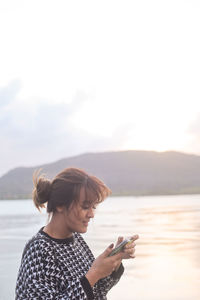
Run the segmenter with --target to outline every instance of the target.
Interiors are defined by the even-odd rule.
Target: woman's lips
[[[82,223],[85,224],[83,225],[88,226],[89,221],[86,221]]]

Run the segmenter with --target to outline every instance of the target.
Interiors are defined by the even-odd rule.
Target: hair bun
[[[44,203],[48,202],[51,190],[51,181],[45,178],[44,175],[39,175],[40,170],[33,173],[33,181],[34,185],[33,194],[33,199],[34,203],[38,210],[41,208],[45,207]]]

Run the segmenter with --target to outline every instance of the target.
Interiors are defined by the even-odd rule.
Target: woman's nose
[[[88,212],[88,217],[93,218],[94,218],[94,210],[95,209],[91,208],[90,209]]]

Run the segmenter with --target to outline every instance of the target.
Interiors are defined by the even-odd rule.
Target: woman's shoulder
[[[82,244],[88,244],[86,242],[80,233],[76,232],[74,234],[74,241],[77,241]]]
[[[22,256],[22,258],[26,255],[30,256],[31,255],[37,255],[39,256],[43,254],[41,253],[48,253],[50,248],[51,248],[51,241],[45,237],[45,236],[41,234],[41,228],[35,235],[26,242]]]
[[[93,254],[89,246],[81,234],[76,232],[75,234],[74,232],[75,241],[77,241],[79,245],[81,245],[86,251],[92,255],[93,258]]]

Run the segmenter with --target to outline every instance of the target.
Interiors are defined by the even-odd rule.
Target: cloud
[[[7,87],[0,90],[0,95],[3,95],[3,104],[0,111],[0,143],[4,146],[0,148],[0,153],[2,162],[0,172],[1,174],[14,167],[23,166],[37,165],[54,161],[66,157],[80,154],[86,152],[90,152],[116,150],[122,148],[134,125],[128,123],[119,125],[110,136],[103,136],[99,134],[89,133],[84,129],[81,128],[81,122],[75,125],[72,121],[75,114],[85,112],[84,107],[89,98],[87,94],[81,91],[77,91],[70,103],[51,103],[46,100],[32,102],[21,100],[19,95],[20,89],[20,81],[10,83]],[[90,116],[87,113],[87,118]]]
[[[19,80],[13,80],[12,82],[5,87],[1,88],[0,91],[0,106],[1,108],[6,106],[15,99],[17,95],[20,90],[21,86],[21,84]]]
[[[10,82],[8,86],[0,89],[1,102],[0,119],[0,125],[1,129],[0,134],[0,142],[2,146],[0,150],[1,158],[2,162],[0,172],[1,173],[12,167],[20,165],[29,165],[51,161],[58,159],[73,153],[73,149],[77,153],[79,143],[83,141],[78,130],[74,130],[73,126],[70,124],[70,120],[75,112],[80,109],[87,99],[87,95],[82,92],[77,92],[71,103],[49,103],[46,100],[34,103],[20,100],[18,96],[20,89],[20,81]]]
[[[191,122],[188,128],[188,133],[194,136],[199,137],[200,137],[200,113],[199,113],[196,118],[196,119],[192,121],[194,122]]]
[[[188,139],[188,141],[186,147],[187,152],[194,153],[200,155],[200,142],[199,144],[200,136],[200,113],[198,113],[196,117],[190,124],[187,129]]]

